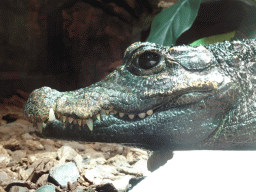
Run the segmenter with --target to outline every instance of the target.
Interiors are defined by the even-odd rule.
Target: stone
[[[4,168],[4,167],[8,166],[9,162],[10,164],[11,158],[8,153],[6,149],[1,145],[0,146],[0,168]]]
[[[78,154],[74,149],[69,146],[63,146],[57,150],[57,155],[58,159],[63,161],[64,163],[66,160],[71,161],[75,156],[79,155]]]
[[[41,173],[41,172],[45,173],[47,172],[53,167],[57,164],[56,161],[56,160],[50,158],[44,157],[46,158],[38,159],[36,161],[35,160],[33,164],[28,167],[33,168],[35,168],[35,172],[37,173]]]
[[[36,183],[36,185],[41,186],[46,185],[46,182],[47,184],[49,174],[44,174],[40,177],[39,178]]]
[[[8,180],[9,178],[7,173],[3,171],[0,171],[0,184]]]
[[[25,170],[21,169],[20,168],[20,172],[19,172],[21,177],[23,180],[27,180],[31,175],[34,171],[34,168],[30,168]]]
[[[12,138],[6,141],[2,141],[0,144],[3,145],[4,148],[7,149],[13,150],[17,150],[21,149],[20,143],[21,142],[16,139],[16,138]]]
[[[11,157],[7,154],[0,154],[0,168],[3,168],[8,166],[11,160]]]
[[[11,192],[29,192],[28,188],[26,187],[16,186],[12,186],[14,187],[10,187],[12,188],[8,191]]]
[[[22,135],[22,139],[26,140],[27,139],[34,139],[34,137],[28,133],[26,133]]]
[[[87,149],[83,155],[83,158],[85,159],[89,159],[104,158],[105,160],[105,157],[103,153],[101,152],[95,151],[94,149],[90,148],[88,149]]]
[[[89,145],[85,144],[81,144],[77,142],[69,142],[71,141],[63,143],[63,146],[69,146],[74,149],[77,149],[79,151],[84,151],[91,148]]]
[[[44,147],[39,141],[29,140],[25,140],[24,147],[27,147],[28,149],[33,151],[42,150],[44,149]]]
[[[113,181],[112,183],[117,190],[120,191],[127,191],[127,190],[129,187],[129,182],[132,177],[133,176],[125,176],[124,178],[117,180]]]
[[[36,192],[55,192],[55,187],[51,185],[46,185],[44,186],[43,186],[37,189]]]
[[[83,160],[82,156],[78,154],[78,155],[73,158],[74,163],[75,162],[78,169],[80,173],[81,173],[84,166],[83,161]]]
[[[72,183],[76,182],[80,175],[79,174],[78,168],[76,167],[75,163],[71,162],[69,162],[62,165],[58,165],[50,169],[50,174],[49,176],[57,182],[62,187],[67,187],[69,181],[72,185]]]
[[[17,150],[13,152],[11,152],[11,156],[13,160],[14,161],[18,161],[25,157],[26,155],[26,151],[24,150]]]
[[[116,166],[121,167],[119,166],[124,167],[131,167],[129,163],[127,161],[126,157],[125,157],[122,155],[117,155],[107,160],[107,162]]]

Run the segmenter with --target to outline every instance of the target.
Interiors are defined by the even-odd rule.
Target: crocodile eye
[[[137,62],[137,66],[141,68],[142,69],[150,69],[157,65],[160,61],[161,60],[161,56],[158,53],[154,52],[146,51],[142,53],[138,58]]]

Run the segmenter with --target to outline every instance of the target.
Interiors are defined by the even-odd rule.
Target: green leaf
[[[158,14],[154,19],[151,27],[151,31],[149,36],[147,40],[148,42],[152,42],[163,45],[168,46],[174,45],[176,41],[179,36],[191,27],[197,15],[200,6],[201,0],[180,0],[180,1],[174,4],[174,5]]]
[[[248,0],[237,0],[237,2],[241,2],[242,3],[238,4],[242,9],[243,10],[241,14],[243,15],[243,18],[239,27],[235,29],[235,31],[218,35],[211,36],[209,37],[205,37],[195,41],[189,45],[194,46],[212,44],[218,42],[233,40],[251,39],[256,38],[256,0],[252,1]],[[230,23],[231,27],[235,22],[238,22],[235,20],[231,20]],[[231,0],[229,4],[233,3]]]
[[[197,46],[202,45],[213,44],[217,42],[228,41],[232,39],[235,35],[235,31],[227,33],[224,34],[216,35],[208,37],[200,38],[202,39],[197,40],[190,44],[192,46]]]

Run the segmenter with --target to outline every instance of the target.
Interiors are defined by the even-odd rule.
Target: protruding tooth
[[[127,116],[131,119],[133,119],[135,115],[134,114],[130,114]]]
[[[43,130],[43,124],[41,123],[37,123],[37,126],[40,132],[41,134]]]
[[[69,124],[70,123],[72,123],[73,119],[74,118],[68,117]]]
[[[82,123],[82,120],[81,119],[77,119],[77,121],[79,125],[80,127]]]
[[[110,111],[110,110],[105,110],[105,112],[108,116]]]
[[[97,114],[96,117],[99,121],[101,120],[100,115],[101,114]]]
[[[57,114],[58,119],[60,119],[60,114]]]
[[[46,127],[46,123],[43,122],[42,124],[44,129]]]
[[[121,117],[125,116],[123,115],[125,114],[120,112],[119,115]]]
[[[67,118],[66,116],[62,116],[62,122],[65,123]]]
[[[92,119],[88,119],[86,122],[87,125],[90,130],[93,131],[93,120]]]
[[[49,119],[47,120],[52,121],[56,119],[54,112],[52,107],[49,112]]]
[[[106,115],[106,112],[103,108],[101,111],[101,115]]]
[[[141,118],[144,118],[146,115],[146,113],[140,113],[137,115]]]
[[[151,110],[153,109],[149,110],[145,113],[147,113],[147,115],[152,115],[153,114],[153,110]]]

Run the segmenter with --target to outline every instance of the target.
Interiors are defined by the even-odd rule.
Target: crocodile
[[[163,46],[148,42],[136,42],[129,46],[125,51],[122,65],[102,80],[87,87],[73,91],[61,92],[46,86],[35,90],[31,93],[24,107],[24,114],[27,119],[34,124],[39,135],[52,138],[90,142],[99,142],[116,143],[143,148],[150,150],[160,150],[164,149],[177,150],[199,150],[203,149],[216,150],[256,150],[256,101],[255,97],[256,69],[256,39],[251,39],[220,42],[208,45],[194,47],[185,45],[179,46]]]

